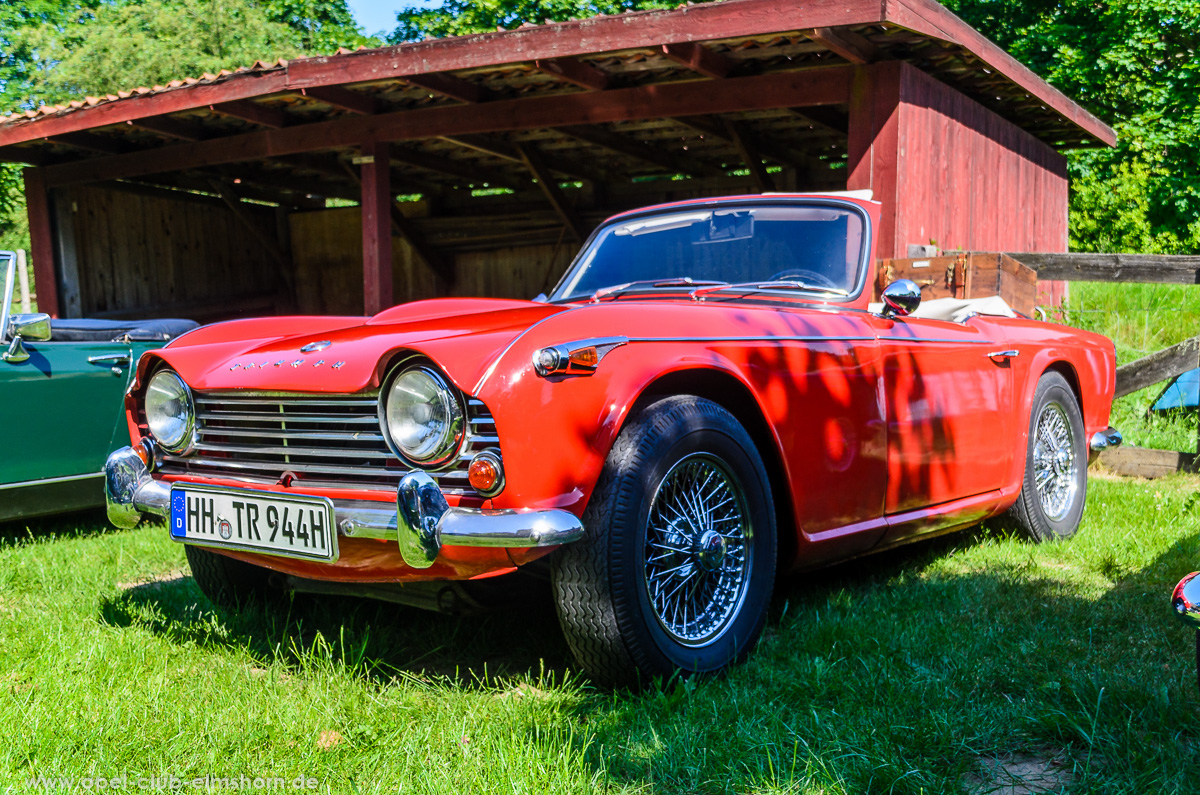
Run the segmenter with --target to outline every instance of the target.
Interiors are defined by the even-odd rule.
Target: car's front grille
[[[412,469],[390,451],[380,430],[376,394],[318,395],[239,392],[195,393],[196,439],[193,452],[185,457],[165,455],[160,469],[163,473],[221,477],[256,483],[277,483],[290,472],[296,485],[394,490],[402,476]],[[468,492],[467,469],[470,460],[479,450],[499,447],[494,421],[485,405],[477,399],[466,399],[466,437],[459,456],[439,471],[430,472],[446,492],[461,493]]]

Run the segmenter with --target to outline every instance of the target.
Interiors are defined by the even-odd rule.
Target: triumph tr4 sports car
[[[1115,376],[1114,345],[1094,334],[1016,316],[1001,300],[924,302],[913,281],[893,282],[871,306],[878,204],[860,196],[796,194],[696,200],[617,215],[597,228],[550,296],[535,301],[449,298],[401,304],[372,317],[277,317],[203,327],[141,358],[126,401],[132,444],[109,457],[106,482],[109,516],[122,528],[156,516],[185,547],[198,586],[218,604],[236,605],[279,588],[314,593],[351,593],[445,608],[482,581],[528,568],[549,572],[563,630],[577,661],[598,681],[619,684],[720,669],[749,651],[760,632],[777,573],[815,567],[971,525],[1004,512],[1035,541],[1071,536],[1084,508],[1088,454],[1120,441],[1108,423]]]

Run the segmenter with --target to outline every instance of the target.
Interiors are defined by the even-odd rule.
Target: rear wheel
[[[553,581],[560,620],[575,658],[595,678],[611,685],[628,686],[680,672],[685,675],[716,671],[747,654],[761,632],[775,575],[776,533],[770,488],[762,460],[748,434],[730,413],[711,401],[682,395],[659,401],[632,418],[615,443],[585,515],[586,538],[563,549],[555,562]]]
[[[1030,539],[1039,542],[1071,537],[1077,532],[1085,503],[1087,454],[1083,421],[1077,398],[1067,381],[1061,374],[1052,371],[1044,374],[1039,380],[1033,401],[1027,443],[1025,472],[1021,493],[1008,514]]]
[[[218,607],[237,610],[253,600],[263,604],[278,600],[284,592],[269,585],[271,571],[231,558],[198,546],[186,544],[185,551],[194,578],[201,591]]]

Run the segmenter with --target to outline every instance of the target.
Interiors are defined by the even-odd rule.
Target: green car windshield
[[[656,282],[691,282],[737,284],[783,282],[825,297],[851,296],[859,291],[866,243],[866,214],[845,204],[765,204],[703,207],[624,218],[601,229],[579,256],[549,300],[562,301],[585,299],[601,292],[636,284],[652,290]]]

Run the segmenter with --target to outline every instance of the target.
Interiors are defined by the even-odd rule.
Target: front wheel
[[[1062,374],[1051,371],[1040,377],[1034,396],[1027,441],[1025,473],[1021,491],[1009,514],[1027,537],[1038,542],[1071,537],[1077,532],[1085,503],[1087,480],[1087,452],[1083,421],[1077,397]]]
[[[553,581],[560,620],[575,658],[594,678],[611,685],[630,686],[679,671],[686,675],[717,671],[745,655],[757,640],[763,625],[775,575],[776,531],[771,491],[762,459],[746,431],[729,412],[709,400],[683,395],[655,402],[633,417],[616,440],[584,517],[585,539],[562,550],[555,563]]]

